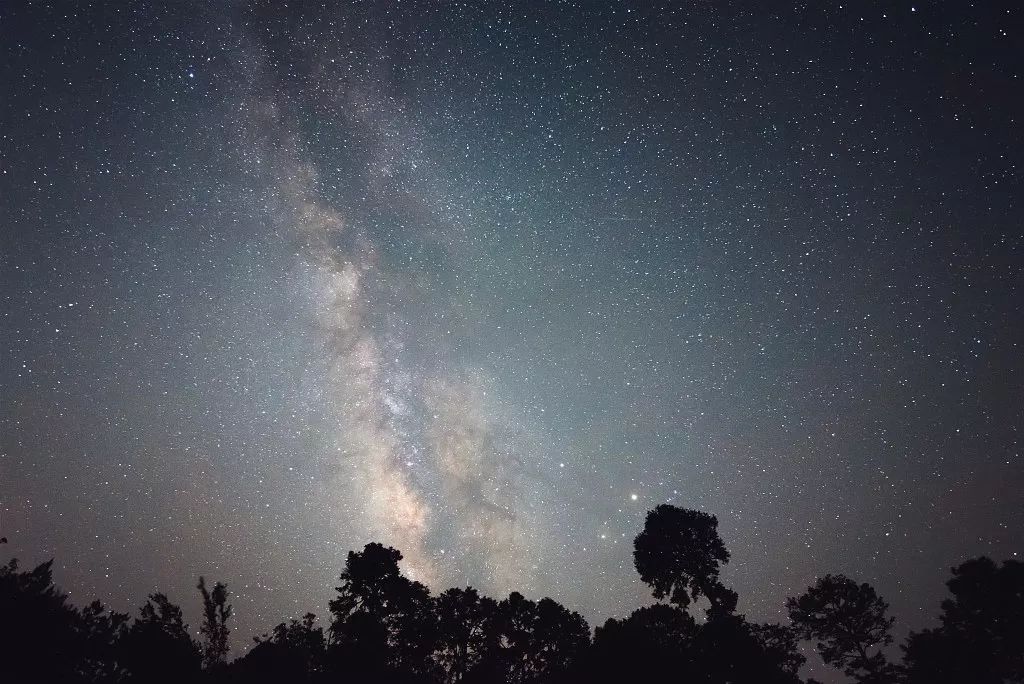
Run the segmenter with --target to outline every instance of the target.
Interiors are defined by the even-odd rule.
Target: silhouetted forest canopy
[[[908,634],[896,660],[887,602],[869,585],[841,575],[824,575],[801,595],[786,600],[790,624],[758,624],[737,613],[738,595],[720,581],[720,569],[730,556],[717,531],[715,516],[662,504],[648,513],[645,526],[634,542],[634,563],[656,601],[623,619],[610,619],[592,631],[583,617],[547,597],[535,602],[516,592],[499,601],[470,588],[452,588],[436,595],[400,573],[401,552],[374,542],[349,555],[324,622],[312,614],[276,626],[241,657],[230,659],[231,595],[226,584],[198,579],[203,621],[196,632],[184,622],[182,610],[161,593],[149,595],[136,617],[110,611],[98,602],[76,608],[53,583],[52,561],[24,571],[14,559],[0,569],[0,681],[7,682],[484,682],[531,683],[661,681],[745,684],[799,683],[805,658],[798,649],[801,641],[811,642],[823,660],[857,682],[923,684],[1024,682],[1024,564],[1010,559],[999,565],[984,556],[954,567],[936,627]]]

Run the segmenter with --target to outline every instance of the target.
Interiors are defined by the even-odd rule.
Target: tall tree
[[[499,635],[496,627],[497,605],[493,599],[480,595],[475,589],[468,587],[464,589],[453,588],[447,590],[434,599],[434,611],[437,621],[436,637],[433,655],[443,681],[447,683],[460,682],[483,662],[494,657],[499,645]]]
[[[729,554],[717,531],[717,518],[710,514],[663,504],[648,513],[643,531],[634,540],[634,564],[643,581],[652,587],[655,598],[668,600],[683,609],[703,595],[711,602],[710,615],[731,613],[736,607],[736,594],[722,585],[719,580],[720,565],[728,562]]]
[[[863,683],[890,682],[895,675],[882,650],[893,639],[889,633],[894,620],[886,615],[888,605],[868,583],[859,584],[842,575],[826,575],[799,597],[787,599],[787,607],[792,624],[802,638],[815,640],[817,649],[825,662],[843,670],[845,674]]]
[[[227,602],[229,594],[226,585],[220,582],[216,583],[211,591],[207,589],[204,577],[199,577],[198,588],[202,596],[203,606],[203,622],[201,626],[201,633],[204,639],[203,650],[203,662],[205,667],[209,669],[223,665],[226,661],[227,654],[229,649],[228,639],[230,632],[227,623],[232,613],[232,607]]]
[[[329,633],[334,656],[346,653],[362,662],[372,670],[371,659],[384,660],[378,664],[394,671],[420,674],[431,660],[433,619],[429,592],[426,587],[403,576],[398,565],[403,556],[398,550],[371,542],[360,552],[349,552],[336,598],[328,604],[333,617]],[[336,656],[333,661],[337,663],[341,660]]]
[[[965,562],[952,570],[953,577],[946,583],[953,597],[942,601],[941,627],[910,634],[904,648],[908,684],[949,684],[969,681],[978,684],[1024,683],[1024,563],[1008,560],[997,566],[990,558],[982,557]]]
[[[397,617],[407,612],[416,604],[425,602],[429,595],[424,585],[410,580],[403,576],[399,567],[402,555],[398,550],[375,543],[365,545],[363,552],[349,552],[345,568],[340,577],[342,584],[335,590],[339,593],[330,603],[330,610],[335,619],[331,629],[335,630],[350,615],[359,612],[383,618]]]

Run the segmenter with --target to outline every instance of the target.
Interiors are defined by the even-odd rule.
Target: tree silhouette
[[[648,513],[643,531],[634,540],[634,564],[643,581],[652,587],[654,598],[661,599],[667,597],[673,603],[683,609],[703,595],[712,603],[709,616],[731,613],[736,608],[736,594],[719,583],[720,564],[729,562],[729,554],[717,531],[717,517],[705,513],[662,504]]]
[[[330,677],[347,676],[358,681],[382,681],[402,679],[396,660],[390,650],[388,629],[382,620],[366,612],[354,612],[339,626],[332,625],[329,631],[329,640],[325,656],[325,670]]]
[[[590,644],[590,630],[582,616],[567,609],[550,598],[544,598],[537,602],[526,599],[519,592],[513,592],[497,606],[501,643],[500,666],[494,669],[500,673],[503,681],[513,684],[560,681],[568,677],[579,664]]]
[[[432,607],[429,592],[424,585],[410,580],[401,574],[398,564],[402,557],[398,550],[371,542],[360,552],[349,552],[336,598],[328,605],[334,618],[330,627],[331,644],[333,653],[332,662],[337,663],[346,656],[357,661],[371,673],[383,668],[392,677],[411,675],[425,675],[434,639]]]
[[[79,627],[82,638],[83,656],[78,667],[78,672],[83,680],[89,682],[110,682],[119,681],[124,677],[125,673],[118,657],[118,646],[127,631],[128,615],[123,613],[108,612],[99,601],[94,601],[80,612]]]
[[[190,636],[183,620],[181,608],[174,604],[162,592],[151,595],[120,643],[120,656],[128,673],[130,681],[147,682],[178,682],[193,679],[199,674],[202,659],[200,648]]]
[[[796,636],[775,625],[759,625],[748,623],[742,615],[724,615],[702,624],[693,642],[689,662],[688,681],[716,684],[720,682],[729,682],[733,684],[798,684],[797,670],[804,660],[796,650]]]
[[[316,616],[309,612],[300,620],[293,619],[288,623],[281,623],[274,628],[271,635],[254,638],[255,645],[250,652],[233,664],[235,679],[255,684],[283,682],[311,682],[318,678],[322,671],[326,652],[326,644],[323,629],[315,625]]]
[[[596,629],[587,669],[587,679],[597,682],[660,681],[666,673],[673,673],[673,679],[680,679],[688,671],[691,649],[699,631],[698,626],[691,615],[681,608],[664,604],[655,604],[635,611],[625,620],[610,619]]]
[[[804,659],[798,649],[798,638],[813,639],[824,660],[860,682],[872,684],[1024,684],[1024,564],[1008,560],[1000,566],[983,557],[958,566],[947,584],[952,596],[942,603],[941,626],[909,635],[902,668],[889,663],[881,650],[891,641],[887,605],[871,587],[838,575],[825,575],[799,597],[785,601],[793,625],[755,624],[736,612],[737,594],[719,582],[719,567],[729,558],[712,515],[661,505],[650,513],[633,551],[637,569],[661,602],[638,609],[624,619],[608,619],[591,637],[585,619],[549,598],[532,601],[515,591],[499,603],[470,587],[449,589],[433,598],[426,587],[401,575],[401,552],[374,542],[348,554],[326,632],[311,614],[279,624],[241,657],[228,663],[228,621],[232,616],[227,587],[219,582],[209,589],[201,576],[197,585],[202,599],[202,647],[191,637],[181,609],[161,593],[151,594],[134,621],[95,602],[77,610],[52,582],[52,562],[21,572],[15,560],[0,568],[0,681],[102,684],[194,682],[259,684],[381,681],[405,684],[549,684],[676,681],[696,684],[797,684]],[[710,602],[706,620],[696,620],[689,606],[703,596]]]
[[[365,545],[363,552],[348,552],[346,566],[340,577],[342,584],[335,588],[339,595],[330,602],[330,610],[337,620],[342,622],[353,613],[362,612],[372,615],[385,615],[395,611],[396,603],[408,590],[409,581],[401,575],[398,563],[403,557],[398,550],[375,543]]]
[[[502,675],[505,681],[516,684],[523,684],[532,680],[536,675],[536,669],[534,665],[534,655],[537,650],[534,638],[537,615],[537,603],[527,599],[519,592],[512,592],[508,597],[500,602],[498,608],[502,644],[501,661],[493,663],[490,667],[495,676]]]
[[[475,589],[468,587],[464,589],[450,588],[434,599],[434,611],[437,619],[436,630],[437,637],[432,655],[444,682],[460,682],[483,662],[493,659],[499,647],[499,634],[496,628],[497,612],[497,602],[487,597],[481,597]]]
[[[550,598],[542,598],[537,605],[537,615],[533,630],[532,649],[527,652],[527,662],[535,680],[554,681],[563,678],[570,673],[590,644],[590,631],[586,620],[578,613],[569,610]]]
[[[953,598],[942,601],[941,627],[911,634],[904,647],[907,672],[906,681],[910,684],[941,684],[970,681],[979,684],[1001,684],[1005,682],[1024,682],[1024,563],[1008,560],[999,567],[989,558],[982,557],[965,562],[952,570],[953,576],[947,583]]]
[[[750,624],[751,636],[756,639],[767,659],[783,672],[795,676],[806,661],[805,657],[799,652],[798,647],[799,633],[793,628],[788,626],[776,624]]]
[[[79,639],[77,611],[67,602],[67,595],[59,591],[52,582],[52,560],[29,571],[19,572],[17,560],[12,560],[5,566],[0,567],[0,665],[5,681],[20,682],[49,681],[60,682],[77,680],[84,649]]]
[[[204,639],[203,650],[203,665],[209,669],[224,665],[229,648],[228,639],[230,631],[226,624],[232,613],[232,607],[227,603],[228,593],[227,586],[217,581],[211,592],[207,589],[204,578],[200,576],[197,588],[201,593],[203,604],[203,622],[201,628],[201,633]]]
[[[890,682],[895,674],[881,649],[893,640],[889,632],[894,620],[886,616],[888,605],[869,584],[859,584],[842,575],[826,575],[800,597],[787,599],[787,608],[794,627],[803,638],[815,640],[817,649],[826,663],[842,669],[844,673],[860,682]],[[875,652],[869,655],[869,651],[878,648]]]

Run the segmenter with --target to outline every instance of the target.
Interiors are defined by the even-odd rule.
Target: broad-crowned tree
[[[683,609],[704,595],[711,603],[708,616],[729,614],[736,608],[736,594],[719,582],[720,565],[728,562],[730,556],[717,531],[717,517],[706,513],[663,504],[648,512],[643,531],[634,540],[634,564],[643,581],[652,587],[655,598],[668,600]]]
[[[886,615],[888,605],[868,583],[859,584],[843,575],[827,575],[821,578],[802,595],[787,600],[787,608],[793,626],[802,638],[816,641],[816,647],[825,662],[841,669],[844,673],[860,682],[889,682],[895,675],[882,650],[893,639],[889,633],[894,620]]]

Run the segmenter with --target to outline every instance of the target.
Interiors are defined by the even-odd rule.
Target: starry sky
[[[751,619],[782,620],[784,600],[829,571],[872,582],[891,603],[900,630],[924,627],[936,616],[950,566],[982,553],[1001,559],[1024,553],[1022,149],[1020,9],[995,3],[655,3],[15,2],[0,5],[0,532],[10,540],[3,553],[33,564],[56,556],[55,579],[80,602],[96,597],[125,610],[160,588],[195,612],[197,575],[227,581],[235,599],[237,646],[287,617],[324,609],[348,551],[376,539],[403,550],[405,571],[436,589],[469,583],[492,595],[552,596],[598,624],[651,600],[632,567],[632,543],[647,510],[662,501],[716,513],[732,559],[724,575]]]

